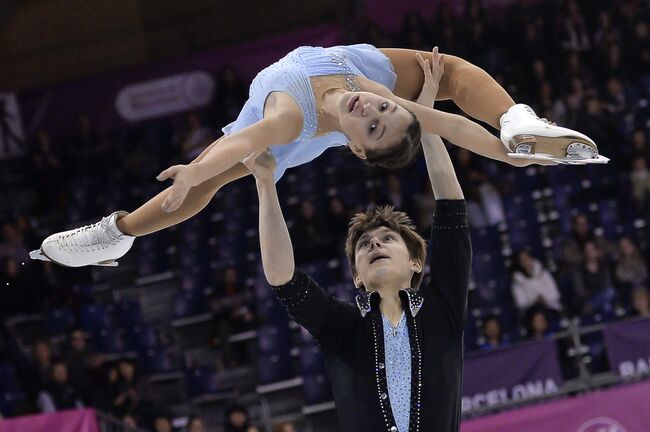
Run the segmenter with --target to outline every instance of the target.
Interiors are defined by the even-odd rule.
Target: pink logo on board
[[[596,418],[588,421],[583,424],[576,432],[627,432],[625,428],[620,424],[614,420],[607,418]]]

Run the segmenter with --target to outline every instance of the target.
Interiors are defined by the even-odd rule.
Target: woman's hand
[[[430,65],[428,59],[424,59],[419,53],[416,53],[416,58],[423,70],[424,74],[424,83],[420,94],[416,102],[429,108],[433,107],[438,90],[440,81],[444,73],[444,55],[438,53],[438,47],[434,47],[432,51],[432,64]]]
[[[160,182],[169,179],[173,179],[173,183],[169,190],[167,195],[161,206],[162,210],[166,212],[172,212],[178,209],[183,203],[191,188],[199,184],[195,169],[196,165],[175,165],[163,171],[156,177]]]
[[[243,160],[244,165],[246,166],[253,175],[257,181],[272,181],[276,166],[276,162],[274,157],[268,148],[252,153]]]

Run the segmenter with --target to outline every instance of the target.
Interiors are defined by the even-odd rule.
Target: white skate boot
[[[115,224],[118,218],[128,213],[120,211],[111,214],[97,223],[72,230],[66,231],[51,235],[44,240],[40,249],[30,252],[30,258],[35,259],[54,262],[63,266],[72,267],[80,267],[88,265],[107,266],[117,266],[118,264],[116,260],[126,254],[132,246],[135,237],[121,233]]]
[[[535,160],[550,160],[565,164],[574,164],[581,165],[594,163],[603,164],[608,163],[609,159],[599,154],[596,144],[587,136],[571,129],[557,126],[544,119],[540,119],[529,106],[521,104],[515,104],[500,118],[501,130],[501,140],[509,151],[508,156],[515,158]]]

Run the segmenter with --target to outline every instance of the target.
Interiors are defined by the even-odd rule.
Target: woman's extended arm
[[[167,212],[171,212],[179,208],[185,199],[190,189],[223,172],[241,161],[250,154],[265,148],[271,145],[286,144],[296,139],[302,129],[303,121],[301,112],[290,107],[286,109],[281,108],[265,114],[264,119],[233,134],[223,138],[222,142],[212,148],[199,163],[187,165],[175,165],[165,170],[157,178],[160,182],[170,178],[174,180],[169,192],[162,205],[162,209]]]

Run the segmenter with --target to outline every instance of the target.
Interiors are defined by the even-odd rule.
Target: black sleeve
[[[462,332],[464,328],[467,314],[467,301],[471,264],[472,249],[466,210],[466,204],[464,200],[437,200],[432,229],[430,263],[431,281],[425,292],[440,309],[446,320],[452,328]]]
[[[309,276],[297,268],[293,277],[287,284],[279,286],[272,286],[273,291],[295,321],[309,331],[323,347],[334,352],[340,352],[345,349],[346,335],[354,334],[353,328],[361,318],[359,311],[353,305],[340,300],[329,294]]]

